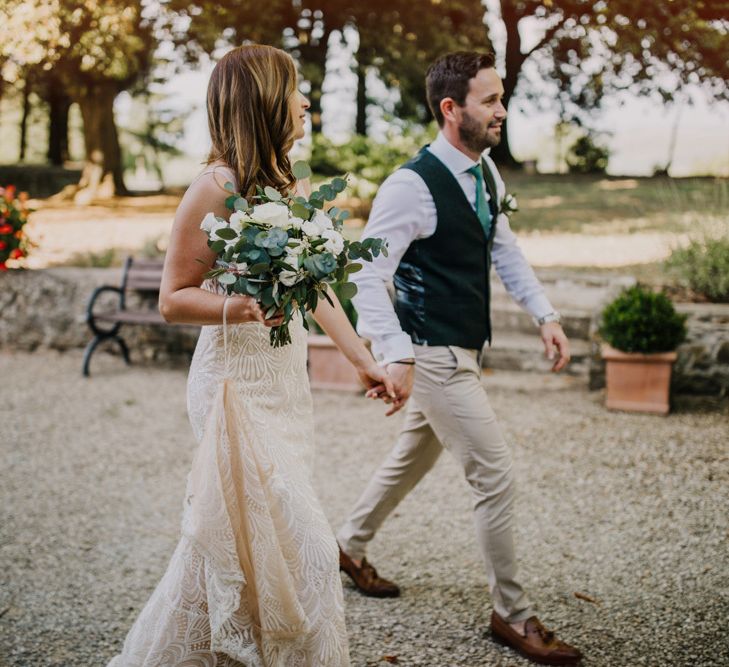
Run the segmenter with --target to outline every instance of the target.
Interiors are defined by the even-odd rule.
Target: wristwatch
[[[537,326],[541,326],[544,324],[551,322],[561,323],[562,318],[560,313],[557,311],[553,311],[541,317],[537,318],[532,318]]]

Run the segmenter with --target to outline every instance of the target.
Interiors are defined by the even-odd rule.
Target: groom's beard
[[[462,143],[473,152],[481,153],[488,148],[496,146],[500,141],[500,134],[489,134],[489,126],[484,126],[464,111],[461,124],[459,127],[459,136]]]

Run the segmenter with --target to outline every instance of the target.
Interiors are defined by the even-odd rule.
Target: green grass
[[[603,234],[656,230],[666,232],[692,231],[698,223],[719,219],[726,221],[729,208],[729,180],[716,178],[696,178],[674,179],[665,177],[645,178],[605,178],[593,176],[563,175],[527,175],[520,172],[503,172],[508,192],[516,194],[520,209],[511,218],[512,227],[520,232],[533,230]]]

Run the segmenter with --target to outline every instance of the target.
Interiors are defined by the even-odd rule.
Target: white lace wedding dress
[[[337,544],[312,487],[313,426],[312,407],[306,368],[306,333],[299,316],[291,322],[292,344],[276,349],[269,345],[269,329],[257,323],[226,326],[203,326],[190,371],[188,383],[188,411],[199,446],[188,480],[182,524],[182,536],[164,576],[126,637],[122,653],[111,660],[108,667],[342,667],[349,664]]]

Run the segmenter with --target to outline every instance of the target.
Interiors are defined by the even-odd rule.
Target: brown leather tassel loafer
[[[515,650],[527,658],[539,664],[552,665],[575,665],[579,663],[582,657],[581,651],[556,638],[555,634],[544,627],[537,617],[533,616],[526,620],[524,636],[516,631],[495,612],[491,614],[491,631],[495,640]]]
[[[344,571],[352,580],[358,590],[368,596],[381,598],[390,597],[398,597],[400,594],[400,589],[396,584],[380,577],[374,567],[367,562],[366,558],[362,559],[361,566],[357,566],[354,562],[340,547],[340,571]]]

